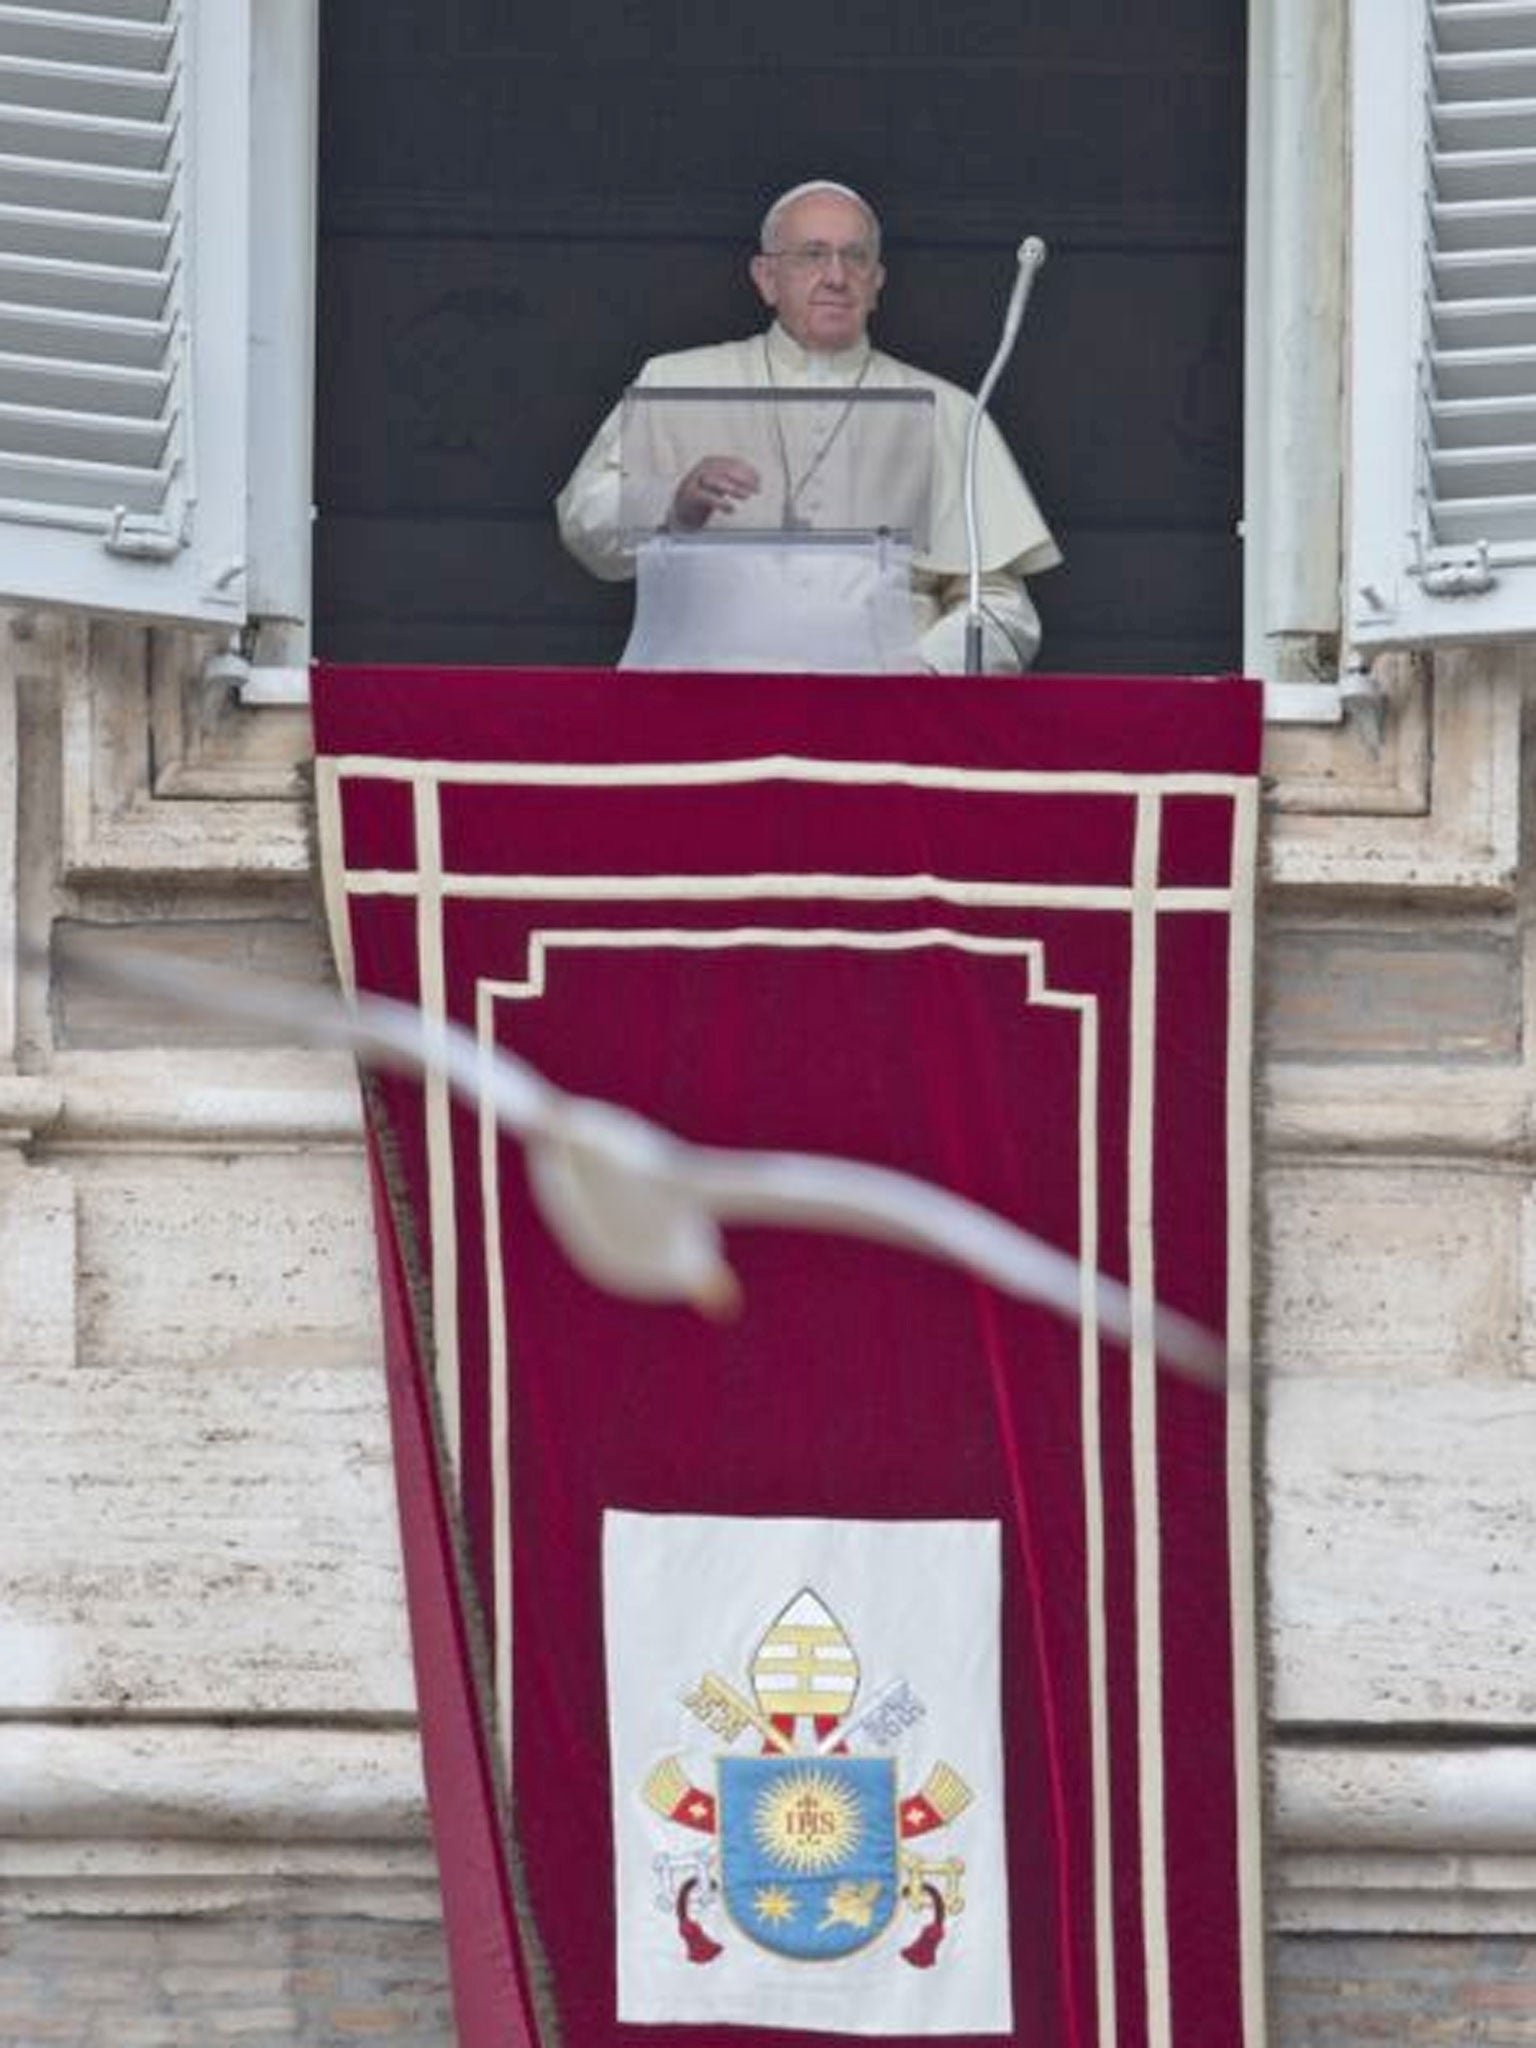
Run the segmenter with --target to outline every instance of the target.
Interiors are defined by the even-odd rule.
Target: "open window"
[[[1352,335],[1353,499],[1347,606],[1351,637],[1360,648],[1509,638],[1536,630],[1536,5],[1514,0],[1355,0]]]
[[[1536,629],[1536,3],[1497,0],[1251,0],[1252,50],[1247,398],[1246,666],[1266,679],[1271,717],[1334,717],[1378,650],[1516,637]]]
[[[0,591],[7,599],[265,631],[281,660],[294,661],[308,615],[315,29],[314,0],[222,0],[213,8],[166,0],[28,0],[0,6],[0,524],[4,530]]]
[[[6,530],[0,593],[16,599],[229,626],[259,671],[301,681],[309,609],[316,0],[222,0],[216,9],[166,0],[11,0],[0,6],[0,522]],[[1244,665],[1269,683],[1272,716],[1337,717],[1353,651],[1529,632],[1536,594],[1536,0],[1251,0]],[[438,317],[471,333],[564,303],[557,291],[515,293],[470,277],[439,297]],[[486,457],[479,440],[416,423],[400,445],[443,471]],[[528,631],[568,657],[548,614],[559,566],[540,560]],[[484,199],[499,230],[524,233],[515,177]],[[413,576],[354,576],[371,591],[424,581],[420,523],[405,534]],[[472,389],[477,420],[500,420],[521,450],[530,420]],[[449,357],[410,331],[408,361],[418,382]],[[459,531],[438,521],[429,533],[459,572]],[[548,232],[536,221],[525,263],[536,282]],[[515,660],[518,644],[496,610],[485,630]],[[487,575],[503,593],[508,555],[493,538]]]

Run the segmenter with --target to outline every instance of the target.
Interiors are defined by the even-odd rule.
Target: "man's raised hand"
[[[690,532],[702,528],[715,513],[733,513],[736,505],[756,495],[762,486],[759,473],[749,462],[731,456],[706,456],[689,470],[678,485],[672,502],[671,524],[676,528]]]

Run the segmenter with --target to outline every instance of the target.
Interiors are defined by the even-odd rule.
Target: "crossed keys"
[[[727,1744],[732,1743],[749,1727],[756,1731],[777,1753],[788,1755],[795,1753],[792,1740],[776,1727],[725,1680],[716,1674],[707,1672],[693,1692],[684,1696],[683,1704],[707,1728]]]
[[[683,1696],[683,1705],[709,1730],[729,1745],[750,1727],[779,1754],[795,1754],[793,1742],[720,1675],[707,1672],[693,1692]],[[926,1709],[903,1679],[884,1687],[861,1712],[839,1723],[817,1746],[815,1753],[823,1754],[861,1734],[882,1747],[893,1744],[925,1715]]]
[[[903,1899],[916,1911],[922,1907],[926,1890],[933,1889],[942,1900],[945,1912],[950,1915],[960,1914],[964,1908],[962,1883],[965,1870],[964,1858],[953,1857],[935,1862],[928,1862],[916,1856],[903,1853],[901,1861]]]
[[[702,1849],[690,1854],[658,1854],[652,1858],[651,1868],[657,1887],[655,1902],[661,1912],[670,1912],[674,1907],[678,1893],[691,1879],[703,1892],[712,1893],[718,1889],[713,1850]]]

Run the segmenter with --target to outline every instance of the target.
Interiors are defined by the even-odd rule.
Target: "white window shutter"
[[[1536,0],[1354,0],[1349,613],[1353,638],[1362,647],[1509,638],[1536,632]]]
[[[251,55],[249,0],[185,6],[181,0],[0,0],[0,597],[236,625],[245,618]]]

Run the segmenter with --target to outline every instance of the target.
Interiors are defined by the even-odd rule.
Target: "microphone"
[[[981,571],[979,526],[977,510],[977,462],[981,424],[993,390],[1013,350],[1036,274],[1047,256],[1046,244],[1032,235],[1021,242],[1017,254],[1017,272],[1007,307],[999,344],[973,401],[964,449],[963,490],[968,570],[968,594],[965,634],[965,673],[981,674],[983,664],[983,630],[980,585]]]

